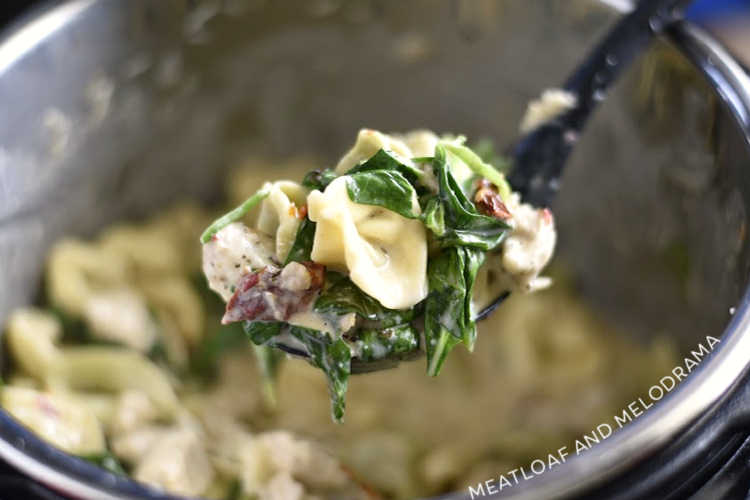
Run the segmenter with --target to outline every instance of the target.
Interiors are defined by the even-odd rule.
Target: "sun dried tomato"
[[[314,262],[290,263],[289,265],[304,266],[304,272],[308,275],[302,277],[309,281],[309,285],[302,289],[297,288],[291,289],[282,278],[282,269],[266,267],[258,271],[246,274],[241,277],[234,293],[227,304],[225,314],[222,320],[223,324],[246,320],[286,320],[293,314],[306,308],[317,295],[324,282],[325,267]]]

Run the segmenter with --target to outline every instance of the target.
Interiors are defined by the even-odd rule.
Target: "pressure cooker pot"
[[[3,323],[14,308],[40,300],[45,257],[52,244],[63,236],[89,237],[118,220],[138,220],[184,198],[216,205],[229,168],[251,157],[285,158],[308,154],[331,166],[361,127],[402,131],[423,128],[490,138],[501,148],[513,141],[528,101],[562,78],[620,15],[629,2],[457,0],[400,2],[396,0],[230,1],[71,0],[40,7],[5,32],[0,45],[0,318]],[[657,336],[667,336],[676,350],[675,366],[655,375],[649,389],[608,419],[610,430],[592,426],[580,454],[572,444],[564,457],[553,448],[532,468],[511,475],[504,470],[442,498],[451,499],[499,496],[510,498],[722,498],[745,497],[750,474],[742,465],[750,455],[750,297],[747,292],[750,263],[747,217],[750,206],[750,79],[733,57],[708,34],[685,20],[669,27],[616,85],[579,139],[553,209],[559,234],[556,262],[564,270],[562,279],[599,315],[636,343],[647,345]],[[37,437],[7,413],[0,410],[0,457],[15,469],[60,494],[83,498],[175,498],[165,493],[62,452]],[[488,419],[470,425],[490,431],[498,422]],[[397,411],[419,412],[405,397]],[[639,366],[622,366],[621,377],[631,377]],[[505,382],[498,375],[496,396],[501,400]],[[463,429],[444,429],[459,439]],[[545,423],[530,431],[543,435]]]

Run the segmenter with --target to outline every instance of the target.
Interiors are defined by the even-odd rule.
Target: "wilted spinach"
[[[380,329],[371,329],[361,330],[356,341],[359,347],[359,359],[366,362],[373,361],[384,358],[397,358],[412,352],[418,348],[419,344],[419,333],[414,327],[409,324],[402,324],[391,327]]]
[[[428,279],[429,293],[425,303],[425,338],[428,366],[427,373],[433,377],[438,374],[449,351],[461,341],[471,350],[476,338],[476,327],[471,309],[471,300],[476,274],[484,259],[484,252],[466,247],[450,247],[443,250],[440,255],[430,260],[428,264]]]
[[[302,185],[311,189],[316,189],[322,191],[338,176],[333,169],[327,169],[323,170],[314,170],[306,174],[302,182]]]
[[[345,396],[347,389],[350,372],[351,352],[347,343],[340,339],[334,341],[326,334],[316,330],[290,325],[289,333],[305,345],[314,365],[323,370],[327,377],[331,399],[333,418],[338,422],[343,421],[345,405]]]
[[[283,327],[286,323],[278,321],[260,321],[255,320],[251,321],[242,321],[242,327],[247,337],[256,345],[264,345],[270,341],[273,337],[278,336],[281,332]]]
[[[442,141],[436,148],[436,156],[439,148],[453,155],[471,169],[477,175],[490,181],[497,187],[499,195],[503,200],[507,200],[511,193],[511,189],[504,175],[491,165],[483,161],[482,158],[471,149],[463,144],[459,141]]]
[[[250,340],[257,345],[263,345],[274,346],[273,338],[281,334],[289,334],[301,342],[310,356],[310,362],[324,372],[327,378],[331,397],[333,418],[338,422],[342,422],[345,406],[345,396],[350,372],[351,352],[348,345],[341,339],[333,339],[327,333],[278,321],[245,321],[242,326]]]
[[[444,236],[446,232],[445,219],[445,210],[443,202],[438,195],[432,195],[425,198],[422,219],[424,224],[435,236],[439,238]]]
[[[212,223],[201,235],[200,240],[203,244],[208,243],[215,234],[225,227],[243,217],[255,206],[268,196],[270,192],[270,186],[268,183],[254,194],[248,198],[241,204],[229,212],[223,215]]]
[[[392,170],[397,171],[403,175],[409,182],[415,183],[417,179],[424,174],[421,170],[411,165],[410,161],[402,158],[394,152],[380,149],[373,156],[346,172],[347,176],[355,173],[378,170]]]
[[[368,170],[350,174],[346,178],[349,197],[354,203],[379,206],[397,213],[404,217],[414,219],[420,217],[413,207],[413,200],[416,196],[416,190],[401,173],[395,170]]]
[[[305,262],[311,260],[310,256],[312,249],[314,240],[316,224],[308,218],[306,216],[300,224],[292,246],[283,265],[285,265],[291,262]]]
[[[117,475],[125,476],[128,474],[116,457],[109,451],[95,454],[78,456],[82,459]]]
[[[427,199],[422,219],[430,230],[434,233],[442,247],[459,246],[468,246],[487,251],[497,247],[504,239],[509,229],[508,225],[503,221],[497,218],[481,214],[476,209],[474,205],[466,196],[451,173],[445,149],[442,145],[438,145],[433,163],[433,170],[438,181],[439,189],[437,196],[438,203],[434,197]]]
[[[388,327],[409,322],[414,318],[414,309],[396,310],[385,308],[375,299],[365,293],[346,276],[337,272],[327,271],[325,279],[325,286],[315,302],[313,307],[316,312],[326,315],[334,314],[339,316],[350,313],[355,313],[363,319],[373,322],[377,322],[379,327]]]

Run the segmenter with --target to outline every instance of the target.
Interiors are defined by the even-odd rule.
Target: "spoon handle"
[[[633,11],[622,18],[606,36],[602,39],[579,67],[567,79],[562,88],[577,96],[578,100],[577,105],[564,119],[568,128],[579,132],[596,104],[604,99],[605,93],[623,69],[627,67],[646,47],[655,35],[660,34],[665,28],[683,17],[684,8],[690,4],[691,0],[641,0]]]
[[[621,18],[575,70],[563,85],[563,89],[576,96],[577,101],[574,107],[560,116],[534,129],[522,137],[513,148],[514,167],[508,178],[512,187],[521,194],[524,200],[538,206],[548,206],[559,188],[559,180],[568,157],[589,116],[598,103],[605,99],[606,92],[619,75],[645,48],[655,35],[659,34],[668,26],[682,18],[683,8],[692,2],[688,0],[641,0],[631,12]]]
[[[514,167],[508,178],[513,189],[521,194],[525,201],[538,206],[548,206],[559,189],[559,180],[569,155],[589,116],[598,103],[604,100],[607,90],[621,73],[646,47],[654,37],[683,17],[683,9],[690,4],[691,0],[641,0],[630,13],[621,18],[569,77],[562,88],[577,97],[576,105],[561,116],[529,132],[518,141],[513,149]],[[506,291],[476,315],[476,320],[482,320],[491,314],[509,295]]]

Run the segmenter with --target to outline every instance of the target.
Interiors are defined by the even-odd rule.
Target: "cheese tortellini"
[[[61,324],[51,314],[34,308],[16,310],[8,321],[7,340],[11,355],[25,373],[35,378],[40,385],[58,390],[87,390],[91,389],[114,392],[130,389],[143,390],[166,416],[172,415],[177,405],[177,398],[170,381],[163,372],[150,360],[134,350],[113,346],[93,345],[69,347],[56,346],[62,332]]]
[[[410,162],[413,156],[412,152],[405,142],[399,138],[385,134],[375,130],[367,129],[361,129],[358,134],[357,139],[354,145],[339,161],[335,169],[337,174],[342,175],[358,164],[374,155],[378,150],[383,149],[391,151],[401,156],[403,160]]]
[[[279,262],[284,262],[294,242],[301,220],[299,208],[304,206],[307,193],[307,189],[295,182],[289,181],[279,181],[271,184],[269,196],[261,203],[257,224],[258,230],[275,238],[275,247],[276,257]]]
[[[62,450],[81,455],[91,455],[103,452],[106,448],[104,434],[96,415],[85,406],[67,395],[44,392],[29,388],[11,387],[4,387],[0,395],[0,405],[23,424],[41,437]]]
[[[352,202],[347,192],[347,176],[341,176],[329,184],[324,192],[314,191],[308,196],[308,217],[317,224],[311,256],[312,260],[333,268],[348,272],[352,282],[387,308],[402,309],[411,307],[425,298],[427,294],[426,272],[427,264],[427,242],[425,228],[421,221],[407,218],[378,206],[364,205]],[[411,203],[416,214],[421,209],[415,196]]]

